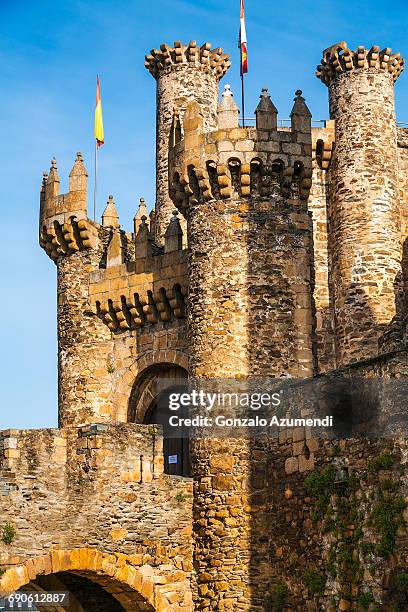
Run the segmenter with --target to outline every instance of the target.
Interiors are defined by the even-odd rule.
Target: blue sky
[[[0,243],[3,284],[0,312],[2,324],[2,339],[0,351],[0,429],[56,426],[57,419],[56,285],[55,267],[38,245],[38,195],[42,171],[48,168],[51,157],[56,155],[64,192],[76,151],[82,151],[92,178],[93,140],[92,129],[96,72],[101,75],[106,145],[101,149],[98,209],[99,215],[110,192],[115,196],[122,225],[129,229],[140,196],[144,196],[151,206],[154,200],[155,104],[155,82],[143,66],[145,53],[164,42],[197,40],[200,44],[209,41],[231,53],[234,65],[224,82],[229,82],[239,99],[239,79],[237,39],[240,0],[154,0],[0,0],[0,119],[1,131],[0,166],[2,170],[2,239]],[[327,91],[314,75],[323,48],[343,39],[354,49],[358,44],[389,46],[408,56],[408,40],[406,29],[408,10],[405,1],[396,1],[391,5],[354,0],[351,4],[318,0],[277,3],[266,0],[246,0],[246,8],[250,72],[247,79],[247,114],[252,115],[262,86],[268,86],[281,118],[288,118],[295,89],[302,89],[315,119],[327,118]],[[403,74],[397,86],[398,120],[408,122],[408,77]]]

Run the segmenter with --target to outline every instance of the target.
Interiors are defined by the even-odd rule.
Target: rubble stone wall
[[[122,582],[126,570],[123,565],[161,577],[162,583],[173,584],[168,590],[178,594],[174,601],[180,602],[182,609],[191,610],[190,580],[192,568],[191,525],[192,484],[190,480],[168,476],[163,473],[162,437],[158,427],[128,424],[112,426],[99,425],[53,430],[6,430],[0,434],[0,514],[3,523],[8,521],[15,527],[15,537],[10,544],[0,543],[0,561],[6,571],[1,577],[2,592],[21,586],[21,576],[31,571],[27,581],[35,579],[35,575],[68,569],[73,558],[57,551],[81,550],[113,556],[112,563],[124,558],[121,569]],[[44,566],[46,560],[55,558],[60,566]],[[75,569],[92,569],[78,565]]]

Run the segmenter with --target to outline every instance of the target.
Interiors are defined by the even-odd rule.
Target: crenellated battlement
[[[327,170],[330,165],[335,137],[335,120],[327,120],[324,127],[312,128],[312,156],[313,168],[319,168],[322,170]]]
[[[84,165],[82,154],[78,152],[73,166],[69,175],[69,191],[65,194],[60,194],[60,178],[58,172],[56,158],[52,159],[51,165],[49,173],[44,172],[41,190],[40,201],[40,222],[48,227],[55,218],[62,224],[74,214],[78,219],[87,217],[87,193],[88,173]]]
[[[177,207],[184,211],[192,203],[203,200],[249,197],[268,197],[279,194],[284,200],[307,200],[311,185],[312,169],[311,146],[311,115],[301,95],[302,91],[297,91],[291,115],[291,126],[290,130],[277,128],[277,111],[265,89],[262,93],[261,100],[256,111],[256,127],[238,127],[238,109],[227,84],[218,108],[218,131],[204,133],[202,116],[198,102],[189,103],[184,118],[184,139],[174,145],[170,158],[171,179],[170,188],[171,196]]]
[[[91,310],[99,316],[112,332],[118,332],[137,329],[151,323],[168,322],[174,319],[183,319],[186,314],[186,302],[188,291],[187,268],[187,250],[185,249],[137,260],[128,265],[124,264],[106,269],[98,270],[90,274],[90,285],[89,290]]]
[[[224,76],[231,64],[228,54],[224,53],[222,48],[218,48],[212,49],[211,43],[207,42],[200,46],[198,46],[196,41],[191,41],[188,45],[184,45],[179,41],[175,41],[173,47],[166,44],[162,44],[159,49],[152,49],[151,53],[146,55],[145,60],[145,65],[154,78],[157,78],[160,72],[170,70],[174,67],[184,64],[188,64],[192,67],[196,67],[208,72],[215,73],[220,79]]]
[[[81,219],[79,220],[75,217],[71,217],[63,224],[54,219],[49,226],[44,225],[40,231],[40,245],[55,263],[60,255],[69,255],[81,250],[95,248],[98,242],[97,229],[93,223],[87,219]]]
[[[98,225],[87,218],[87,186],[88,174],[83,162],[82,153],[78,153],[75,162],[69,176],[69,191],[65,194],[60,194],[60,180],[55,158],[52,159],[50,173],[43,173],[43,178],[40,195],[40,210],[39,239],[40,245],[55,263],[60,255],[68,255],[82,250],[96,248],[98,243]]]
[[[316,75],[326,85],[334,78],[340,74],[363,68],[372,68],[391,73],[395,82],[404,69],[404,60],[399,53],[392,53],[391,48],[386,48],[381,51],[379,46],[375,45],[368,49],[362,45],[358,46],[356,51],[349,49],[346,42],[343,41],[330,47],[323,51],[323,57],[321,63],[317,68]]]
[[[110,194],[102,218],[102,225],[86,217],[86,174],[81,154],[77,154],[77,158],[70,176],[70,191],[63,195],[59,195],[59,180],[56,162],[53,158],[50,174],[44,177],[41,191],[40,244],[56,264],[61,256],[71,256],[84,250],[95,250],[95,257],[87,265],[88,300],[84,310],[96,316],[113,332],[136,330],[145,325],[185,318],[188,289],[187,274],[187,249],[183,248],[183,233],[178,216],[178,211],[174,212],[166,230],[163,246],[157,246],[154,241],[154,219],[152,214],[148,221],[145,201],[142,197],[134,219],[134,232],[125,232],[121,228],[114,198]],[[73,262],[74,268],[82,264]],[[84,178],[80,184],[79,177]]]

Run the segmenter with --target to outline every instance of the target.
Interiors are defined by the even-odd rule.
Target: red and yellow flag
[[[240,68],[241,76],[248,72],[247,42],[246,28],[245,21],[244,0],[240,0],[240,26],[239,43],[239,47],[241,51],[241,64]]]
[[[94,135],[96,140],[96,144],[98,148],[104,144],[104,130],[103,125],[102,106],[100,88],[100,83],[99,76],[97,76],[96,97],[95,117],[94,122]]]

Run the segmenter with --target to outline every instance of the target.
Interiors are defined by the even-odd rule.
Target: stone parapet
[[[49,174],[44,172],[40,196],[40,208],[39,239],[40,245],[55,262],[60,255],[66,255],[74,253],[80,250],[98,248],[98,226],[87,218],[87,184],[88,174],[83,162],[82,154],[78,153],[69,177],[69,192],[65,194],[60,194],[60,182],[55,157],[52,161]]]
[[[261,197],[269,197],[278,190],[286,200],[295,199],[306,201],[310,191],[312,171],[310,134],[283,131],[259,131],[255,128],[237,128],[191,137],[185,127],[186,139],[175,147],[171,165],[173,172],[171,183],[171,193],[174,200],[181,210],[186,210],[190,201],[202,196],[206,201],[219,197],[223,199],[231,197],[234,193],[236,197],[256,196]]]
[[[168,322],[175,318],[180,319],[185,317],[188,291],[187,266],[187,258],[188,254],[186,250],[181,250],[170,253],[166,253],[141,259],[134,262],[92,272],[90,276],[89,292],[91,309],[106,323],[111,331],[118,332],[143,326],[147,323]]]
[[[176,41],[173,46],[162,44],[159,49],[152,49],[151,53],[146,55],[145,61],[145,65],[154,78],[157,78],[161,72],[170,70],[175,66],[186,64],[193,67],[197,67],[205,71],[213,73],[219,78],[224,76],[231,64],[228,54],[224,53],[222,48],[218,48],[212,49],[211,43],[207,42],[200,46],[197,45],[196,41],[192,41],[187,45],[183,45],[180,41]]]
[[[109,426],[98,424],[91,424],[83,428],[0,431],[0,516],[14,526],[15,536],[10,544],[0,543],[0,595],[4,595],[48,574],[65,571],[88,571],[97,581],[99,576],[111,576],[140,594],[153,604],[155,609],[191,609],[190,581],[192,568],[191,523],[192,484],[189,479],[176,478],[163,474],[163,439],[158,426],[128,425]],[[134,610],[139,606],[124,609]]]
[[[363,46],[358,46],[356,51],[349,49],[346,42],[343,41],[324,50],[321,64],[317,68],[316,75],[320,80],[327,85],[334,79],[344,73],[359,69],[372,69],[385,71],[391,75],[395,82],[404,69],[404,60],[399,53],[392,53],[391,48],[386,48],[381,51],[379,46],[375,45],[368,49]]]
[[[50,551],[49,543],[53,542],[55,547],[66,548],[90,545],[111,552],[119,551],[130,554],[143,545],[144,540],[154,540],[166,547],[182,550],[185,555],[189,550],[189,542],[182,531],[190,522],[191,482],[187,479],[177,479],[163,473],[163,437],[159,426],[127,424],[111,426],[100,424],[92,424],[79,428],[32,430],[8,430],[0,432],[0,472],[3,484],[7,480],[7,486],[0,487],[0,513],[4,520],[12,522],[16,529],[16,537],[12,547],[13,555],[33,556]],[[0,542],[0,558],[12,550]],[[181,490],[187,501],[177,503],[176,496]],[[139,512],[136,531],[132,520],[135,512]],[[164,503],[159,511],[159,499]]]

